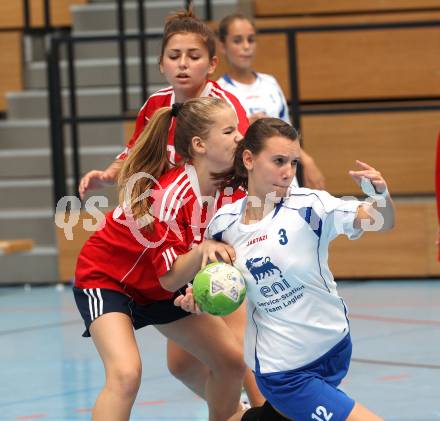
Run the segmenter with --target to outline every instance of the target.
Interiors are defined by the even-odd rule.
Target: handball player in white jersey
[[[337,388],[348,371],[352,347],[346,306],[337,292],[335,281],[328,265],[329,242],[342,233],[350,239],[357,239],[365,231],[385,231],[394,226],[394,209],[385,181],[378,170],[357,160],[358,170],[349,172],[354,180],[370,198],[364,201],[338,199],[323,191],[290,187],[300,155],[298,135],[294,128],[279,119],[265,118],[253,123],[237,148],[233,170],[218,175],[224,186],[243,187],[248,190],[248,196],[217,211],[205,234],[206,238],[222,241],[234,247],[236,258],[234,264],[244,275],[247,287],[248,313],[245,340],[245,361],[254,372],[260,389],[267,401],[264,407],[237,414],[231,420],[288,420],[376,421],[382,419]]]
[[[228,64],[228,72],[218,79],[217,83],[224,89],[232,93],[237,97],[244,108],[251,123],[260,117],[276,117],[290,123],[289,112],[284,94],[275,78],[271,75],[254,71],[253,66],[257,44],[255,27],[253,22],[243,15],[234,13],[223,18],[219,24],[218,34],[223,54]]]

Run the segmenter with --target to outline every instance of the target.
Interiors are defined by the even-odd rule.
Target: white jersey
[[[341,233],[352,239],[359,237],[363,231],[353,226],[357,208],[362,202],[354,200],[346,201],[333,197],[328,192],[296,187],[286,199],[260,221],[248,225],[241,223],[248,197],[219,209],[207,228],[206,237],[224,241],[235,248],[236,256],[235,266],[243,273],[247,288],[247,324],[245,338],[245,360],[248,366],[257,373],[262,374],[286,371],[302,367],[318,359],[346,336],[349,330],[345,304],[337,294],[335,281],[328,265],[328,249],[330,241]]]
[[[269,117],[279,118],[290,124],[289,113],[285,97],[279,85],[274,77],[270,75],[262,73],[255,73],[256,79],[254,83],[250,84],[244,84],[232,79],[226,74],[221,77],[217,82],[223,89],[230,92],[236,96],[246,111],[248,117],[257,112],[264,112]]]

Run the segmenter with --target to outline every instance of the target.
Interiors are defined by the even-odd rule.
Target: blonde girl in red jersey
[[[133,330],[152,324],[193,360],[188,361],[192,367],[200,368],[200,372],[193,373],[200,381],[192,386],[208,403],[210,421],[224,421],[237,410],[245,367],[242,354],[242,348],[223,319],[208,314],[192,315],[173,305],[179,289],[192,279],[204,261],[218,257],[226,261],[234,258],[234,250],[225,244],[214,241],[202,241],[204,230],[199,215],[205,212],[208,223],[212,214],[221,206],[223,199],[210,172],[225,170],[230,167],[237,144],[242,137],[237,128],[238,122],[234,110],[225,102],[216,98],[197,98],[185,103],[176,119],[176,148],[185,161],[179,166],[170,166],[167,151],[167,140],[170,121],[177,113],[177,105],[158,110],[125,161],[120,174],[120,206],[106,216],[106,226],[93,234],[83,247],[77,262],[74,291],[75,299],[86,326],[85,336],[91,336],[105,367],[106,382],[97,399],[93,411],[93,421],[127,421],[140,384],[141,374],[141,359]],[[227,201],[235,200],[228,196]]]
[[[195,17],[191,10],[172,15],[166,22],[159,63],[161,71],[172,86],[155,92],[145,103],[138,114],[135,131],[126,149],[119,155],[117,160],[104,171],[93,170],[86,174],[81,181],[79,191],[83,198],[87,190],[101,187],[114,181],[118,175],[122,164],[145,126],[150,120],[157,109],[186,101],[191,98],[204,97],[213,97],[222,99],[232,107],[238,119],[238,130],[243,135],[247,129],[248,125],[246,113],[234,95],[224,90],[215,82],[208,79],[214,71],[218,61],[215,55],[216,40],[215,35],[207,25]],[[204,387],[208,371],[205,365],[171,341],[168,341],[168,366],[171,373],[200,396],[205,398]],[[242,342],[245,324],[245,305],[239,310],[225,319],[237,337]],[[245,377],[244,385],[249,399],[252,405],[259,405],[263,403],[263,398],[258,389],[253,374],[249,371]],[[170,124],[168,140],[168,154],[171,162],[179,162],[179,157],[175,152],[174,144],[175,130],[175,119],[173,118]]]

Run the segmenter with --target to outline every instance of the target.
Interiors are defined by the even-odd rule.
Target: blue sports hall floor
[[[350,310],[351,330],[354,347],[350,372],[341,386],[347,393],[389,421],[440,421],[440,280],[418,280],[406,280],[339,282],[339,290]],[[0,420],[90,420],[93,403],[104,381],[103,368],[91,340],[81,337],[83,326],[69,287],[56,286],[26,287],[0,287]],[[137,336],[143,356],[143,370],[142,385],[132,413],[131,420],[207,420],[207,409],[203,401],[195,396],[167,373],[165,357],[165,339],[150,326],[138,332]]]

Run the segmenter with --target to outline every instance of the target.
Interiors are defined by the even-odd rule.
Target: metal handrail
[[[23,0],[23,23],[24,27],[23,29],[26,34],[32,32],[31,17],[31,5],[30,7],[31,0]],[[44,0],[43,4],[44,24],[44,29],[45,33],[49,33],[53,30],[51,16],[51,4],[50,0]]]
[[[50,37],[50,44],[47,56],[47,72],[49,96],[49,110],[52,156],[52,169],[54,181],[54,191],[55,207],[57,202],[67,194],[66,177],[66,168],[64,148],[64,124],[70,124],[74,185],[79,186],[80,174],[78,131],[77,127],[78,123],[95,123],[109,121],[119,121],[132,120],[132,116],[127,114],[127,81],[124,77],[124,86],[120,88],[126,101],[121,101],[121,109],[119,115],[88,117],[78,117],[77,112],[76,82],[74,62],[75,58],[75,44],[95,41],[106,42],[124,42],[129,40],[154,39],[162,38],[163,34],[161,32],[137,34],[125,34],[97,36],[73,36],[69,33],[57,32]],[[68,118],[64,114],[64,110],[61,91],[62,91],[60,61],[60,52],[63,45],[67,45],[69,108],[70,112]],[[125,61],[120,59],[120,72],[124,65]]]

